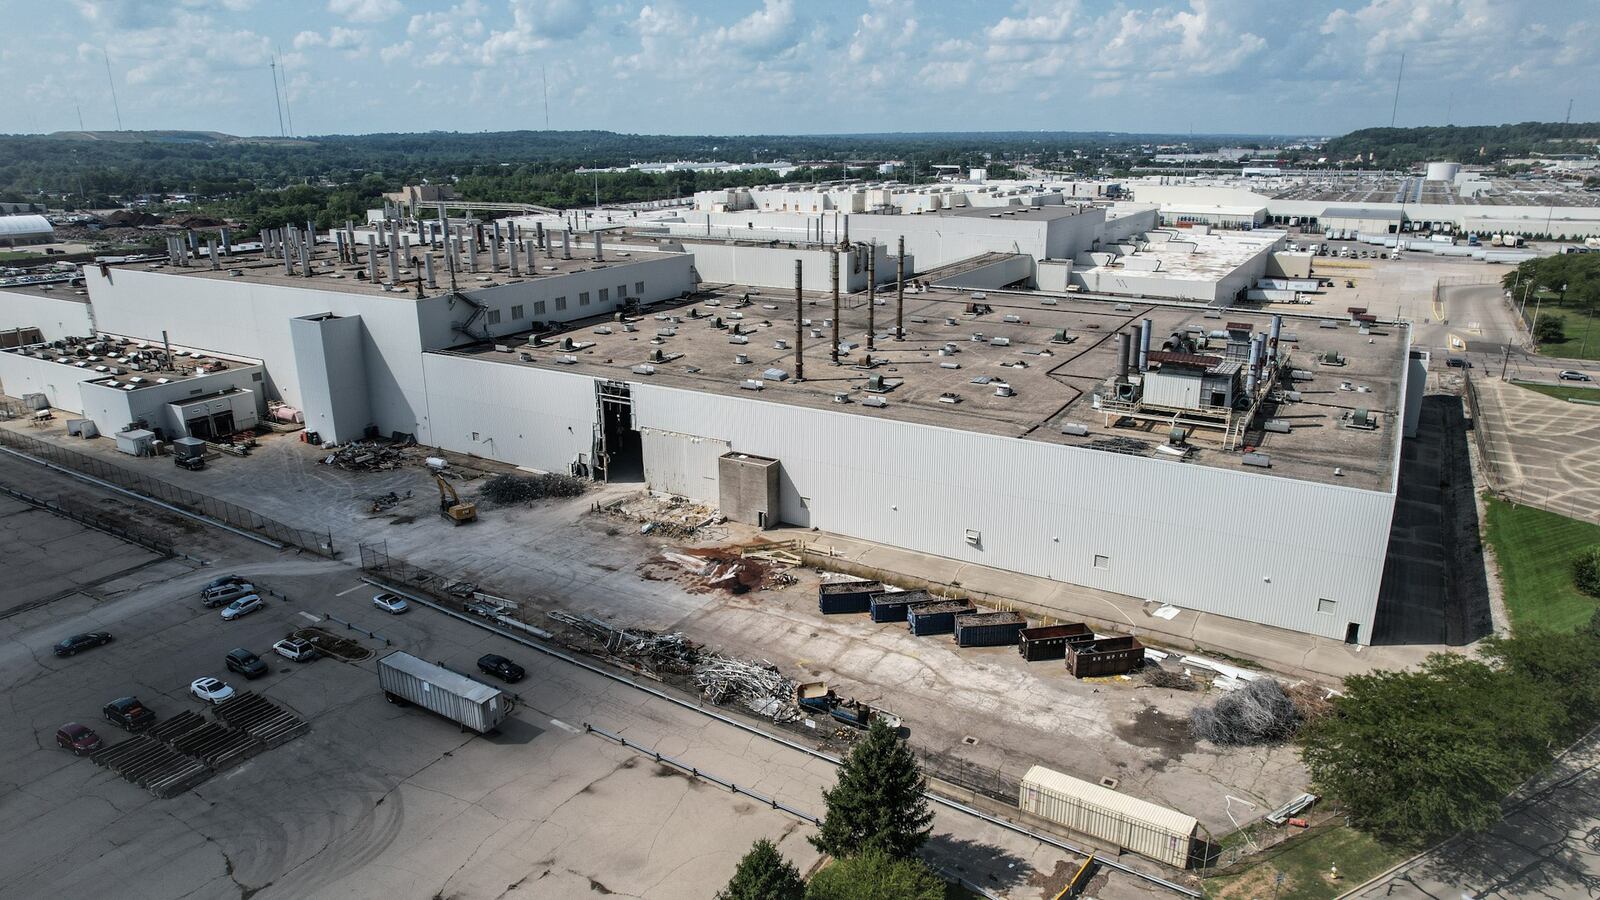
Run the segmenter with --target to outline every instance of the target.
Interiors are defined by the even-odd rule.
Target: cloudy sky
[[[550,127],[660,133],[827,133],[872,131],[1067,130],[1332,134],[1389,122],[1400,55],[1406,55],[1398,125],[1562,120],[1573,97],[1573,120],[1600,120],[1600,99],[1592,90],[1600,71],[1600,3],[1588,0],[830,0],[57,0],[0,0],[7,36],[0,44],[0,132],[38,132],[117,125],[106,73],[107,56],[125,129],[201,129],[248,135],[279,134],[270,63],[277,58],[295,134],[442,130],[479,131],[545,127],[545,83]]]

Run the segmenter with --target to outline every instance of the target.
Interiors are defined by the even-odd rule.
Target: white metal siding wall
[[[951,558],[1040,576],[1339,639],[1350,622],[1359,623],[1363,642],[1370,639],[1395,495],[1344,487],[960,431],[645,384],[634,384],[635,414],[639,426],[726,439],[734,450],[781,460],[780,515],[783,520]],[[1337,602],[1333,615],[1318,613],[1319,597]],[[966,529],[981,532],[978,547],[967,544]],[[1106,568],[1094,567],[1095,556],[1108,557]]]
[[[442,448],[563,474],[580,455],[587,461],[592,452],[596,410],[594,379],[588,376],[468,358],[447,353],[422,354],[422,370],[428,386],[428,407],[435,424],[433,443]]]
[[[92,331],[88,303],[83,302],[86,298],[73,294],[71,288],[56,286],[62,296],[48,296],[18,291],[0,291],[0,330],[32,326],[37,327],[47,342],[70,336],[89,336]]]
[[[1198,374],[1191,375],[1173,374],[1155,370],[1145,373],[1143,384],[1143,402],[1157,405],[1189,409],[1199,408],[1200,404],[1203,378]]]
[[[680,495],[716,506],[719,502],[719,458],[731,449],[727,441],[644,428],[641,432],[646,483],[651,491]]]
[[[19,398],[28,393],[44,393],[52,407],[80,413],[83,405],[78,386],[81,382],[104,376],[91,368],[82,369],[12,352],[0,352],[0,390],[9,396]]]

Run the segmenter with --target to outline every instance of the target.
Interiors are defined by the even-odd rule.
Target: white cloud
[[[351,22],[374,23],[384,21],[401,13],[404,9],[399,0],[328,0],[328,9],[330,13],[340,16]]]
[[[1052,2],[1025,4],[1022,17],[1004,17],[986,29],[989,40],[999,43],[1046,43],[1064,40],[1069,35],[1079,7],[1077,0],[1056,0]]]
[[[383,62],[388,63],[405,60],[413,54],[413,43],[409,40],[397,44],[386,46],[380,49],[379,54]]]
[[[330,29],[326,43],[330,49],[354,52],[364,51],[366,47],[367,34],[360,30],[336,26]]]
[[[792,0],[764,0],[763,7],[731,25],[717,29],[713,36],[714,43],[744,55],[751,56],[780,53],[790,49],[799,41],[801,33]]]
[[[316,47],[324,45],[326,41],[320,33],[308,30],[298,33],[293,40],[292,45],[297,49],[302,49]]]

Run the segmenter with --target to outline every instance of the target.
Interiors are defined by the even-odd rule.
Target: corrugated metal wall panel
[[[1197,823],[1193,817],[1038,766],[1033,766],[1024,778],[1019,791],[1019,806],[1022,810],[1175,867],[1186,868]]]
[[[734,449],[781,460],[780,513],[783,519],[882,543],[1340,639],[1350,621],[1359,624],[1363,641],[1370,637],[1394,500],[1392,494],[954,430],[638,383],[633,387],[639,425],[687,434],[712,432]],[[1336,615],[1317,613],[1320,598],[1336,601]],[[981,533],[977,546],[966,543],[967,528]],[[1104,568],[1094,566],[1096,555],[1108,559]],[[1293,528],[1282,525],[1292,510]]]
[[[422,354],[434,443],[444,449],[478,455],[547,471],[565,473],[580,455],[587,461],[592,452],[597,403],[593,378],[578,374],[487,362],[445,353]]]
[[[641,428],[646,483],[650,490],[683,496],[715,506],[719,503],[719,482],[718,459],[731,449],[726,441],[647,428]]]

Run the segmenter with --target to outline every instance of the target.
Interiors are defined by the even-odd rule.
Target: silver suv
[[[250,582],[225,584],[206,588],[201,593],[202,604],[207,608],[215,608],[229,603],[236,599],[256,592],[256,588]]]

